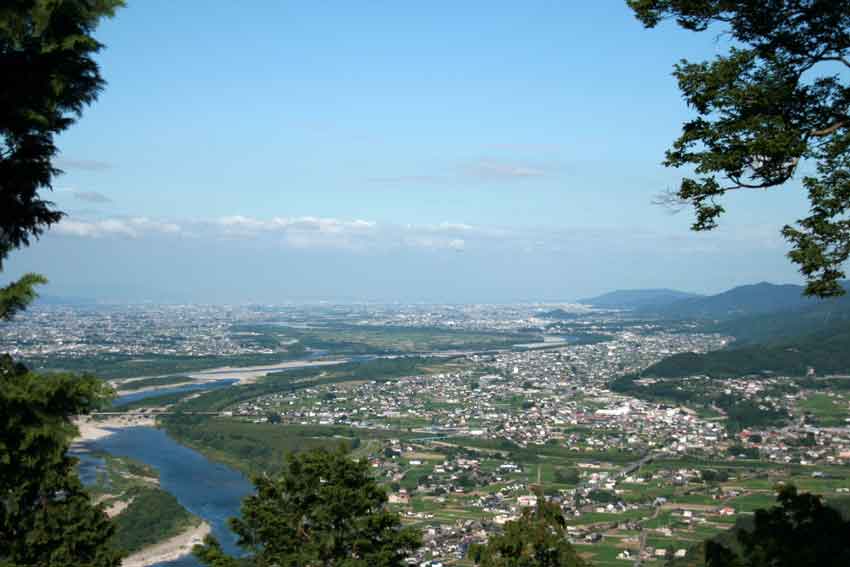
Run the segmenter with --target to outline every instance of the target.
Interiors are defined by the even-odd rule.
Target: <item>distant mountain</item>
[[[683,300],[700,298],[700,295],[669,289],[639,289],[635,290],[617,290],[594,297],[579,300],[579,303],[601,308],[618,309],[655,309]]]
[[[821,300],[804,296],[802,286],[788,284],[780,285],[764,282],[756,284],[740,286],[716,295],[679,300],[663,305],[645,307],[641,310],[667,317],[681,319],[729,319],[737,317],[792,311],[815,307]]]
[[[734,336],[736,340],[725,349],[704,354],[682,353],[667,358],[645,370],[641,375],[670,378],[702,374],[719,377],[734,376],[761,372],[796,375],[802,375],[811,367],[819,373],[850,373],[850,295],[835,298],[821,299],[803,296],[804,287],[793,285],[778,285],[762,283],[737,287],[717,295],[680,300],[667,305],[642,308],[642,312],[672,319],[702,319],[702,330]],[[846,281],[841,284],[850,290]]]

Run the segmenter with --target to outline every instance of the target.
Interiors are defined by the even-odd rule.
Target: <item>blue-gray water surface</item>
[[[206,382],[201,382],[170,387],[131,393],[118,397],[113,401],[112,406],[117,407],[151,397],[155,397],[184,392],[213,390],[231,385],[239,381],[235,379],[223,379]]]
[[[154,467],[160,473],[160,486],[173,495],[187,510],[206,521],[226,552],[235,555],[240,553],[235,536],[226,523],[229,518],[238,515],[242,499],[253,491],[253,487],[241,473],[224,465],[210,461],[198,452],[181,445],[167,436],[163,431],[149,427],[118,429],[110,436],[85,443],[88,450],[106,452],[116,456],[126,456]],[[112,405],[116,407],[150,397],[182,392],[212,390],[232,385],[238,381],[233,378],[132,393],[116,398]],[[75,455],[80,459],[79,474],[83,484],[95,483],[98,472],[105,469],[103,459],[88,452],[79,452]],[[159,564],[154,567],[201,567],[200,563],[191,555],[174,561]],[[374,359],[376,355],[354,355],[351,360],[361,362]],[[322,351],[315,353],[314,358],[326,354]]]
[[[241,473],[229,467],[209,460],[198,452],[177,443],[160,430],[149,427],[136,427],[117,430],[113,435],[86,443],[86,447],[93,451],[104,451],[116,456],[126,456],[154,467],[159,473],[161,487],[175,497],[190,512],[203,519],[211,526],[213,535],[220,541],[224,550],[231,554],[239,555],[239,548],[235,545],[236,537],[227,526],[228,518],[238,515],[242,499],[253,491],[252,485]],[[80,477],[85,482],[94,480],[98,467],[103,465],[99,458],[81,453]],[[197,567],[201,564],[191,555],[178,560],[160,564],[161,567]]]

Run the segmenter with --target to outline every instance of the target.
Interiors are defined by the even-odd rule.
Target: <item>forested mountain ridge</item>
[[[683,353],[671,356],[651,366],[642,372],[642,376],[671,378],[702,374],[717,377],[738,376],[747,374],[770,373],[800,376],[806,374],[810,367],[818,374],[833,374],[850,373],[850,320],[840,320],[813,333],[794,338],[729,348],[703,354]]]
[[[589,298],[578,300],[578,303],[600,308],[623,309],[652,309],[671,304],[684,300],[702,297],[692,293],[669,289],[635,289],[631,290],[617,290]]]
[[[738,348],[747,344],[786,341],[820,332],[835,325],[850,321],[850,295],[818,301],[802,309],[751,315],[713,322],[706,326],[706,330],[734,336],[737,340],[730,348]]]
[[[809,308],[828,301],[809,297],[803,295],[804,287],[790,284],[777,285],[765,282],[755,284],[739,286],[715,295],[683,299],[661,306],[647,306],[640,310],[645,313],[650,313],[667,318],[684,319],[727,319],[744,316],[792,311]]]
[[[595,307],[631,310],[640,315],[659,317],[665,319],[693,319],[715,321],[726,321],[735,319],[783,313],[808,312],[827,315],[834,310],[850,311],[850,299],[846,296],[823,299],[804,295],[804,287],[799,285],[761,282],[735,287],[715,295],[701,295],[669,289],[650,289],[618,290],[587,299],[580,299],[579,303]],[[850,282],[844,281],[845,288]]]
[[[761,283],[735,288],[714,296],[677,302],[655,313],[663,317],[702,319],[703,330],[731,336],[736,339],[725,349],[704,354],[682,353],[667,358],[646,369],[642,375],[671,378],[702,374],[717,377],[764,373],[803,375],[812,367],[817,374],[850,373],[850,296],[821,299],[803,296],[803,286]]]

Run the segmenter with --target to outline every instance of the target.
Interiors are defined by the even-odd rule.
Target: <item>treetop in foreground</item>
[[[104,84],[93,56],[102,47],[91,35],[101,19],[112,15],[122,0],[3,0],[0,4],[0,200],[0,266],[11,251],[26,245],[62,216],[39,192],[51,188],[53,177],[59,173],[53,162],[58,152],[53,137],[68,128],[97,95]],[[7,355],[0,355],[0,567],[119,567],[122,555],[112,547],[114,529],[102,507],[92,504],[75,471],[76,460],[67,454],[78,431],[70,418],[88,412],[108,398],[109,388],[92,376],[79,377],[66,374],[36,375]],[[23,310],[35,297],[34,286],[47,281],[39,275],[30,274],[0,289],[0,322]]]
[[[116,9],[123,4],[121,0],[5,0],[0,5],[0,103],[0,268],[4,259],[13,249],[27,245],[63,215],[38,193],[51,187],[54,176],[60,173],[52,161],[58,153],[53,137],[69,127],[82,112],[83,108],[94,101],[105,84],[93,57],[102,47],[92,35],[100,20],[113,15]]]
[[[850,256],[850,220],[847,215],[850,204],[850,90],[847,79],[850,68],[850,0],[626,0],[644,26],[652,28],[670,18],[689,31],[723,33],[731,39],[728,52],[712,60],[697,63],[681,60],[674,73],[686,103],[695,110],[698,116],[684,124],[681,135],[666,153],[665,166],[689,168],[695,176],[683,178],[678,190],[667,196],[669,200],[693,205],[696,215],[693,230],[712,230],[725,209],[717,199],[732,191],[767,189],[782,186],[800,174],[811,205],[809,214],[781,231],[792,246],[789,256],[807,279],[806,294],[829,297],[845,293],[839,281],[844,275],[843,265]]]
[[[845,520],[837,510],[825,505],[819,496],[807,493],[799,493],[794,486],[786,486],[779,490],[777,499],[778,505],[768,509],[755,510],[752,530],[737,529],[737,551],[721,543],[710,540],[705,543],[705,564],[709,567],[759,567],[763,566],[782,567],[842,567],[850,564],[850,521]]]
[[[538,491],[536,507],[524,509],[520,518],[506,523],[502,534],[491,537],[486,546],[476,546],[470,549],[470,557],[481,567],[585,567],[586,563],[581,559],[567,539],[566,520],[557,504],[546,501],[542,493]]]
[[[118,567],[122,555],[111,546],[114,530],[101,506],[93,506],[75,471],[76,460],[68,455],[68,449],[78,431],[71,421],[72,416],[89,412],[106,399],[108,387],[94,377],[82,377],[65,374],[37,375],[3,354],[0,358],[0,566],[19,566],[64,567],[70,565],[81,567]]]
[[[258,475],[254,480],[256,493],[243,501],[240,517],[230,519],[231,528],[239,536],[238,544],[248,552],[248,557],[238,560],[226,555],[215,538],[208,536],[203,546],[196,547],[195,553],[204,563],[213,567],[227,567],[247,564],[259,566],[392,567],[406,565],[405,559],[421,545],[418,530],[402,526],[399,516],[386,508],[387,495],[370,475],[367,461],[354,461],[342,448],[332,453],[322,448],[311,451],[289,454],[284,472],[277,476]]]

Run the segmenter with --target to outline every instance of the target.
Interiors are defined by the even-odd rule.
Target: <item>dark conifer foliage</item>
[[[58,152],[53,137],[67,129],[96,98],[104,84],[93,56],[103,47],[91,35],[101,18],[113,15],[122,0],[80,0],[57,2],[45,0],[7,0],[0,7],[0,164],[0,263],[11,250],[27,244],[63,216],[40,192],[51,188],[53,179],[59,172],[53,161]]]
[[[40,193],[51,188],[52,180],[60,171],[52,163],[58,151],[53,137],[70,126],[105,84],[92,57],[101,47],[91,34],[101,18],[113,15],[121,0],[8,0],[0,4],[0,267],[10,252],[28,244],[62,216]],[[91,503],[75,472],[75,460],[67,455],[77,431],[71,417],[91,411],[108,398],[108,389],[95,377],[64,374],[36,375],[7,355],[0,355],[0,565],[54,567],[118,567],[122,556],[110,545],[114,530],[102,508]],[[24,310],[35,297],[34,286],[47,282],[41,275],[30,274],[0,289],[0,321],[9,319]]]
[[[71,565],[83,567],[113,567],[119,565],[121,557],[110,545],[114,530],[101,507],[93,505],[78,479],[75,468],[76,460],[66,453],[77,431],[71,421],[72,416],[91,411],[107,397],[105,384],[93,377],[80,377],[66,374],[36,375],[7,355],[0,358],[0,565],[59,567]]]

